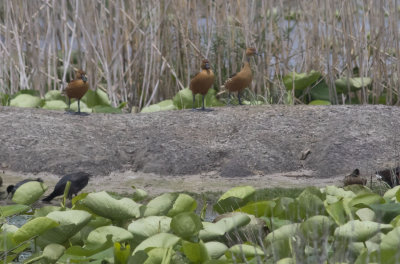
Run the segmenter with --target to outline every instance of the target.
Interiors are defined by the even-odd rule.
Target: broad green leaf
[[[398,250],[400,246],[400,227],[397,227],[392,230],[393,231],[388,232],[384,238],[382,240],[380,247],[384,250],[389,250],[393,249],[394,250]]]
[[[331,105],[331,102],[330,101],[322,100],[314,100],[309,103],[307,104],[310,105]]]
[[[206,247],[204,243],[201,241],[198,243],[194,243],[186,241],[182,241],[182,246],[183,252],[189,260],[193,263],[202,263],[209,259],[208,252]]]
[[[302,233],[308,240],[309,241],[317,241],[322,237],[326,237],[332,235],[334,230],[334,223],[329,217],[321,215],[317,215],[311,217],[307,219],[302,223],[300,225],[300,229]]]
[[[25,212],[29,210],[30,208],[29,206],[21,204],[14,204],[16,205],[12,205],[0,206],[0,217],[4,218],[7,217],[14,215],[20,214]]]
[[[279,240],[285,240],[295,236],[295,235],[299,233],[299,230],[300,224],[294,223],[296,224],[291,224],[283,226],[270,233],[264,238],[264,242],[268,245],[270,245],[274,243]]]
[[[265,220],[266,225],[268,228],[268,230],[272,232],[273,231],[285,225],[292,224],[292,223],[290,220],[277,218],[278,217],[260,217],[264,222]]]
[[[51,243],[63,244],[65,242],[74,235],[80,230],[89,222],[91,218],[91,214],[85,211],[79,210],[70,210],[68,211],[55,211],[48,213],[47,217],[59,223],[60,225],[54,228],[43,233],[37,240],[39,244],[44,245]]]
[[[337,225],[341,225],[346,223],[347,221],[347,216],[346,211],[344,207],[343,200],[340,200],[336,202],[331,204],[327,204],[325,201],[325,206],[326,210],[331,217],[333,218]]]
[[[134,192],[132,196],[132,199],[137,202],[143,200],[148,197],[148,195],[146,191],[142,189],[139,189],[133,186],[132,187],[134,188]]]
[[[17,243],[12,239],[14,234],[18,229],[16,226],[7,224],[3,224],[1,227],[0,240],[1,241],[0,246],[0,252],[2,252],[10,250],[18,245],[18,243]]]
[[[306,189],[295,199],[298,201],[298,205],[299,215],[302,219],[315,215],[326,214],[324,204],[320,197],[316,195],[310,191]]]
[[[61,94],[61,91],[57,90],[50,90],[45,94],[44,99],[47,101],[60,100],[64,102],[65,102],[66,98],[65,96]]]
[[[382,231],[384,232],[393,229],[393,226],[388,224],[381,224],[374,222],[370,221],[366,221],[352,220],[343,225],[336,228],[334,234],[337,239],[341,239],[356,242],[365,242],[379,232]]]
[[[195,199],[194,199],[190,196],[186,194],[179,194],[173,205],[172,209],[167,213],[167,216],[172,217],[183,212],[193,212],[197,207],[197,203]]]
[[[121,114],[122,112],[123,111],[119,108],[115,108],[111,106],[97,105],[93,107],[92,110],[95,113],[104,113],[117,114]]]
[[[388,190],[387,190],[383,196],[383,198],[387,199],[388,200],[393,199],[391,198],[396,197],[398,202],[399,200],[400,202],[400,193],[398,192],[400,189],[400,185],[396,186],[395,187]]]
[[[369,208],[362,208],[358,210],[355,213],[359,218],[362,221],[375,221],[376,219],[375,212]]]
[[[349,204],[351,206],[356,206],[359,204],[371,205],[374,204],[380,204],[385,203],[385,200],[380,195],[372,193],[362,193],[352,198],[352,199]]]
[[[13,236],[13,240],[17,243],[20,243],[42,234],[48,230],[58,226],[60,224],[59,223],[47,217],[40,217],[33,219],[25,224],[15,232]]]
[[[313,86],[310,92],[312,101],[313,100],[317,100],[317,101],[321,100],[329,103],[330,105],[330,99],[329,88],[325,81],[324,80],[320,82],[314,87]]]
[[[189,88],[185,88],[177,93],[172,99],[175,106],[179,109],[185,109],[192,108],[193,106],[193,97],[192,92]],[[215,106],[219,106],[222,104],[217,100],[216,95],[216,91],[213,89],[209,89],[209,90],[205,97],[205,105],[206,107]],[[201,106],[202,102],[202,96],[198,93],[195,98],[195,107],[197,108]]]
[[[164,248],[172,247],[177,244],[180,240],[180,238],[172,234],[166,233],[160,233],[155,235],[148,238],[138,245],[133,252],[132,256],[133,255],[137,252],[143,250],[145,250],[149,248],[159,247]]]
[[[119,200],[112,198],[107,192],[101,191],[103,192],[90,193],[86,198],[82,200],[82,203],[97,215],[114,220],[122,220],[126,219],[137,218],[141,216],[142,205],[139,204],[130,199],[124,198]]]
[[[59,206],[43,206],[43,207],[35,209],[34,215],[35,219],[37,217],[47,216],[50,213],[56,211],[60,211],[63,209]]]
[[[294,223],[296,224],[291,224],[283,226],[276,230],[268,234],[263,240],[265,245],[267,249],[267,254],[272,255],[275,261],[287,257],[291,257],[291,245],[294,239],[298,239],[298,235],[300,231],[299,228],[300,224]]]
[[[131,239],[133,239],[133,237],[132,233],[131,233],[125,229],[119,227],[113,226],[103,226],[97,228],[90,233],[87,238],[87,243],[89,243],[93,245],[98,245],[103,244],[107,242],[107,236],[111,236],[112,241],[115,242],[125,242]]]
[[[203,227],[200,217],[196,214],[192,212],[183,212],[173,217],[170,225],[173,232],[180,237],[186,240],[191,240],[192,238],[197,237],[200,231]]]
[[[255,189],[253,187],[249,186],[239,186],[231,189],[226,192],[222,195],[214,206],[213,209],[219,213],[224,213],[233,211],[238,208],[244,205],[248,202],[253,198],[255,193]]]
[[[166,216],[148,216],[150,217],[141,218],[137,220],[132,222],[128,227],[128,231],[132,233],[135,238],[135,242],[140,242],[151,236],[152,236],[158,233],[166,233],[170,231],[171,218]]]
[[[312,71],[308,73],[299,73],[293,72],[289,73],[283,77],[283,82],[287,90],[291,90],[294,88],[295,90],[299,90],[301,91],[308,87],[315,82],[321,77],[321,73],[316,71]]]
[[[14,194],[12,199],[15,203],[20,204],[29,205],[37,201],[43,194],[47,189],[47,188],[48,187],[41,182],[35,181],[31,181],[25,183],[18,188],[17,189]]]
[[[228,249],[225,254],[226,255],[228,259],[232,259],[234,255],[236,260],[237,259],[238,259],[243,261],[252,259],[256,256],[264,256],[264,252],[260,247],[252,245],[244,244],[237,244]]]
[[[212,259],[217,259],[224,255],[228,248],[226,245],[220,242],[215,241],[211,241],[204,244],[207,250],[208,256]]]
[[[147,205],[145,209],[144,216],[159,215],[166,215],[173,206],[174,203],[178,196],[178,194],[176,193],[165,193],[161,195],[156,197],[150,201]]]
[[[386,203],[382,204],[373,204],[368,206],[375,212],[376,218],[379,221],[385,223],[390,223],[396,216],[400,215],[400,204],[398,203]]]
[[[91,113],[92,111],[92,109],[87,106],[83,101],[80,101],[80,108],[81,112]],[[70,108],[72,110],[77,112],[78,110],[78,103],[79,102],[75,101],[71,103]]]
[[[282,219],[287,219],[291,220],[293,218],[292,215],[293,214],[289,209],[294,202],[295,204],[295,200],[293,198],[285,197],[280,197],[274,200],[276,203],[276,204],[273,211],[273,217],[276,217]]]
[[[106,93],[100,89],[96,89],[96,91],[91,90],[89,89],[86,94],[82,97],[81,101],[84,102],[87,107],[92,108],[99,105],[104,106],[111,106],[110,100],[109,99]]]
[[[50,100],[45,102],[42,108],[44,109],[53,110],[65,110],[68,106],[64,101],[60,100]]]
[[[367,77],[361,77],[349,78],[344,77],[337,79],[335,82],[336,89],[338,93],[347,93],[348,91],[348,86],[352,92],[356,91],[360,89],[364,86],[365,87],[369,86],[372,82],[372,79]]]
[[[53,244],[49,244],[44,248],[42,256],[47,262],[45,263],[56,263],[59,258],[64,254],[65,250],[66,250],[64,246],[57,244],[51,243]]]
[[[173,100],[169,99],[159,102],[160,103],[150,105],[146,107],[142,108],[141,112],[144,113],[154,112],[163,111],[173,110],[177,110],[178,108],[174,105]]]
[[[239,228],[248,224],[251,220],[249,216],[245,214],[241,213],[234,213],[233,216],[220,219],[219,221],[215,223],[203,222],[203,230],[201,230],[199,234],[199,238],[204,241],[208,241],[213,240],[223,235]]]
[[[251,202],[246,205],[235,210],[237,212],[241,212],[254,215],[254,216],[259,217],[263,216],[270,217],[273,215],[273,210],[276,204],[276,202],[272,201],[261,201],[257,202]]]
[[[356,196],[352,191],[346,191],[342,188],[339,188],[335,186],[328,186],[324,188],[327,195],[330,195],[335,196],[339,198],[352,198]]]
[[[20,107],[33,108],[39,107],[41,103],[41,99],[39,97],[28,94],[21,94],[10,100],[10,106]]]
[[[86,247],[76,246],[71,246],[66,250],[65,254],[61,257],[59,261],[62,263],[89,263],[87,262],[94,263],[89,261],[92,260],[92,256],[96,256],[94,255],[99,254],[107,250],[109,250],[106,254],[112,257],[113,251],[113,247],[114,243],[110,240],[109,239],[106,243],[96,246],[92,247],[84,246]]]

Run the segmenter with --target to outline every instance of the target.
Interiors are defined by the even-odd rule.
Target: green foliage
[[[53,110],[64,110],[68,107],[66,103],[64,101],[60,100],[48,100],[50,101],[45,101],[45,102],[42,108],[44,109]]]
[[[173,103],[177,109],[189,109],[193,107],[193,96],[192,92],[189,88],[185,88],[177,93],[173,98]],[[209,90],[205,97],[205,107],[213,107],[220,106],[224,105],[216,99],[216,90],[212,89],[209,89]],[[202,103],[202,96],[203,95],[197,94],[195,98],[195,103],[194,107],[196,108],[201,107]]]
[[[39,107],[41,103],[41,99],[37,96],[35,96],[28,94],[22,93],[24,94],[20,94],[12,99],[11,98],[10,105],[11,106],[28,108],[34,108]]]
[[[160,102],[156,104],[153,104],[143,108],[141,111],[143,113],[157,112],[160,111],[176,110],[178,109],[174,104],[173,100],[169,99]]]
[[[32,204],[38,200],[44,193],[47,189],[47,188],[48,187],[41,182],[35,181],[31,181],[25,183],[18,188],[15,192],[12,198],[13,202],[20,204],[28,205]]]
[[[348,87],[353,92],[358,90],[362,88],[363,87],[367,87],[372,83],[372,79],[368,77],[361,77],[349,78],[344,77],[337,79],[335,82],[336,89],[338,93],[348,93]]]
[[[291,90],[293,89],[302,91],[318,80],[321,76],[321,72],[314,71],[312,70],[311,72],[307,73],[299,73],[293,72],[288,74],[283,77],[283,82],[287,90]]]
[[[328,101],[322,100],[314,100],[310,102],[309,105],[330,105],[332,104]]]
[[[399,196],[399,186],[385,193],[384,198],[374,193],[366,187],[351,186],[344,189],[333,186],[322,188],[308,187],[295,197],[270,197],[257,192],[250,186],[233,188],[222,194],[217,203],[218,207],[237,211],[219,215],[213,222],[202,222],[199,214],[195,212],[198,203],[188,194],[166,193],[152,199],[146,205],[142,205],[129,198],[116,199],[105,192],[82,194],[75,199],[72,209],[56,206],[45,206],[34,211],[31,220],[19,228],[12,225],[2,224],[0,236],[0,250],[9,263],[30,245],[33,239],[38,251],[26,262],[59,263],[99,263],[103,262],[118,263],[294,263],[367,263],[366,260],[382,263],[393,263],[398,257],[397,252],[400,245],[400,207],[396,197]],[[31,207],[23,205],[0,206],[1,218],[25,212]],[[36,197],[30,201],[37,200],[37,191],[41,185],[36,182],[37,186],[25,190],[27,197]]]

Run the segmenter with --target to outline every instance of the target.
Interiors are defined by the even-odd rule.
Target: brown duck
[[[82,70],[78,70],[76,73],[76,79],[72,80],[65,89],[65,94],[67,95],[68,99],[68,108],[67,113],[71,113],[80,115],[81,114],[80,109],[80,100],[85,94],[88,90],[89,89],[89,85],[87,81],[86,73]],[[71,98],[74,98],[78,100],[78,111],[77,113],[73,112],[70,110]]]
[[[355,169],[350,175],[345,176],[344,181],[344,186],[352,185],[353,184],[366,185],[367,181],[366,179],[360,176],[360,172],[359,169]]]
[[[195,95],[197,94],[201,94],[202,96],[202,106],[201,110],[205,111],[205,104],[204,102],[205,96],[213,84],[214,82],[215,77],[213,72],[210,68],[210,65],[208,60],[203,58],[202,62],[201,67],[202,70],[191,80],[190,85],[190,90],[192,91],[193,97],[193,111],[195,108]]]
[[[246,61],[241,71],[230,76],[231,77],[227,80],[226,80],[224,85],[225,87],[229,92],[228,100],[228,104],[229,104],[231,92],[237,92],[238,96],[239,104],[242,105],[240,96],[240,92],[250,85],[252,81],[252,73],[250,65],[250,57],[256,55],[258,55],[255,48],[247,48],[246,51]]]

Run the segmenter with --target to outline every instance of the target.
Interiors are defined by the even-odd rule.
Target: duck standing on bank
[[[52,199],[56,197],[64,194],[64,192],[67,182],[69,181],[71,182],[68,197],[70,199],[72,198],[72,194],[76,196],[79,191],[80,191],[88,184],[89,178],[91,175],[85,172],[76,172],[78,173],[74,173],[68,174],[62,177],[57,183],[54,188],[53,192],[48,196],[41,201],[48,202],[50,202]]]
[[[344,186],[352,185],[353,184],[366,185],[367,181],[368,180],[360,176],[360,172],[359,169],[355,169],[350,175],[345,176],[344,181]]]
[[[87,81],[87,77],[85,71],[81,70],[76,71],[76,78],[70,82],[69,82],[67,87],[65,89],[65,94],[67,95],[68,99],[68,109],[66,113],[81,115],[80,106],[80,101],[81,99],[89,89],[89,85]],[[70,110],[71,98],[74,98],[78,100],[78,112],[74,112]],[[87,113],[84,114],[87,115]]]
[[[205,112],[205,97],[212,85],[213,85],[215,78],[213,71],[210,69],[210,65],[208,60],[203,58],[201,66],[201,71],[191,80],[190,85],[190,90],[192,91],[193,95],[193,110],[195,110],[195,95],[197,94],[201,94],[202,96],[202,106],[201,110]]]
[[[12,198],[17,189],[24,184],[28,182],[35,181],[37,181],[43,183],[43,180],[40,178],[36,178],[38,179],[26,179],[19,182],[14,185],[9,185],[6,190],[7,190],[7,198],[10,194]]]
[[[246,51],[246,62],[245,62],[243,67],[240,72],[232,74],[229,79],[225,81],[224,87],[228,90],[229,94],[228,95],[228,103],[229,105],[231,92],[237,92],[238,96],[239,104],[242,105],[241,99],[240,96],[240,92],[246,88],[247,87],[249,87],[252,81],[252,71],[250,65],[250,58],[255,55],[258,55],[255,48],[247,48]]]

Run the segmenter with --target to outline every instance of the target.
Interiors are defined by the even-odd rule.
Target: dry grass
[[[251,90],[275,103],[283,103],[285,90],[281,80],[282,75],[293,71],[302,72],[314,69],[323,73],[331,89],[332,99],[337,102],[334,81],[338,76],[353,76],[353,69],[358,67],[360,75],[373,78],[372,91],[363,90],[360,95],[363,102],[367,102],[367,96],[373,96],[375,102],[382,93],[395,104],[400,88],[398,79],[400,75],[399,22],[399,0],[380,1],[370,0],[348,1],[314,0],[285,1],[281,0],[216,1],[196,0],[96,0],[92,1],[42,0],[2,0],[0,7],[0,92],[14,93],[21,89],[37,89],[43,95],[48,89],[60,89],[71,77],[71,67],[86,68],[92,89],[97,87],[106,91],[114,105],[124,101],[136,109],[171,97],[179,90],[188,85],[191,76],[198,71],[201,57],[208,57],[217,75],[215,86],[220,88],[227,76],[241,68],[244,46],[255,46],[262,54],[254,63],[254,79]]]

